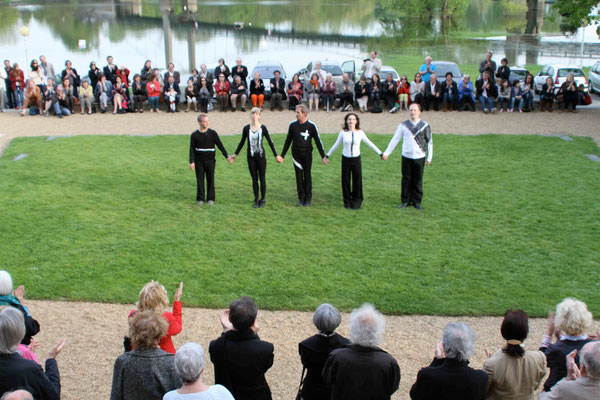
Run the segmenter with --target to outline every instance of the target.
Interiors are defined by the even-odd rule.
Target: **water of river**
[[[427,55],[460,63],[474,63],[480,61],[487,50],[492,49],[497,59],[507,56],[511,65],[559,63],[587,66],[600,59],[600,40],[591,26],[567,37],[559,33],[559,22],[552,21],[553,9],[539,0],[537,10],[528,10],[526,0],[497,1],[485,0],[451,0],[463,7],[452,19],[444,22],[439,11],[435,9],[428,15],[422,8],[422,0],[344,0],[340,2],[329,0],[294,1],[260,0],[205,1],[191,0],[74,1],[16,1],[0,4],[0,57],[25,64],[43,54],[60,70],[65,59],[70,59],[80,72],[87,72],[90,61],[95,60],[102,66],[107,55],[114,55],[115,62],[137,72],[148,58],[155,67],[163,67],[172,60],[178,69],[186,72],[205,63],[212,65],[222,56],[230,66],[239,55],[250,68],[262,60],[279,60],[289,76],[315,59],[361,60],[372,47],[386,52],[422,57]],[[21,34],[22,27],[28,27],[27,37]],[[423,0],[429,4],[435,4],[436,0]]]

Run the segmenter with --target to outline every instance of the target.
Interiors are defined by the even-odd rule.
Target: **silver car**
[[[287,85],[286,73],[284,69],[280,62],[276,61],[259,61],[253,69],[251,75],[248,76],[248,80],[250,81],[254,79],[254,73],[259,72],[265,86],[264,94],[266,99],[269,99],[271,95],[270,79],[274,77],[274,73],[276,70],[280,72],[280,77],[285,80]]]
[[[451,72],[453,76],[452,80],[458,84],[463,80],[463,74],[457,64],[453,62],[441,61],[433,61],[431,64],[435,66],[436,69],[437,81],[441,83],[446,80],[445,75],[449,72]]]
[[[588,76],[589,92],[592,93],[596,92],[600,93],[600,61],[599,61],[591,68],[588,74]]]

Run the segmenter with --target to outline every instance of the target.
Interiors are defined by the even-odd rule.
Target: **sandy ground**
[[[15,112],[0,113],[0,155],[14,137],[29,136],[50,136],[122,134],[143,135],[189,134],[197,128],[196,112],[169,114],[165,112],[158,114],[146,112],[142,114],[131,114],[117,115],[107,114],[81,115],[77,114],[61,119],[55,117],[29,116],[21,117]],[[592,137],[600,146],[600,109],[582,109],[576,114],[559,112],[547,113],[500,113],[493,115],[485,115],[481,112],[424,112],[421,117],[431,124],[434,134],[533,134],[556,135],[575,135]],[[392,114],[385,112],[381,114],[361,114],[361,127],[366,133],[393,134],[398,123],[408,119],[408,112]],[[209,112],[210,126],[222,135],[241,133],[242,127],[249,122],[249,112],[243,113],[239,111],[234,113]],[[295,117],[293,112],[288,110],[271,112],[267,109],[263,114],[263,123],[274,133],[286,133],[288,125]],[[309,115],[323,133],[338,133],[345,114],[338,111],[328,113],[321,111]]]
[[[25,301],[31,313],[41,324],[41,332],[35,337],[42,343],[36,352],[42,361],[54,343],[64,336],[68,340],[63,352],[57,357],[62,381],[62,398],[66,400],[75,399],[95,400],[109,398],[112,379],[112,370],[115,359],[122,353],[122,339],[127,330],[127,315],[134,305],[122,305],[94,303],[41,301]],[[484,348],[494,350],[504,343],[499,332],[501,317],[480,317],[386,316],[386,330],[381,347],[390,353],[398,360],[402,376],[399,390],[392,398],[397,399],[409,399],[408,393],[420,368],[429,364],[433,356],[436,341],[440,341],[443,328],[448,322],[464,321],[474,329],[476,336],[476,352],[470,365],[480,369],[485,358]],[[302,369],[296,344],[315,333],[315,329],[312,323],[312,313],[279,311],[259,311],[260,337],[275,345],[275,363],[266,375],[275,400],[294,398]],[[209,342],[220,335],[219,310],[191,308],[185,307],[185,296],[184,292],[183,332],[173,338],[176,347],[190,341],[199,342],[207,352]],[[531,319],[530,324],[530,335],[526,344],[528,349],[536,349],[545,331],[546,319]],[[207,354],[204,383],[214,384],[213,368]],[[344,313],[342,323],[338,332],[347,337],[348,333],[348,315]]]

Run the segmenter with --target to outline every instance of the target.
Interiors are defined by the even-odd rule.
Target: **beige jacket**
[[[534,393],[541,383],[546,373],[546,358],[543,352],[539,351],[526,351],[523,357],[512,357],[500,351],[484,362],[483,369],[488,375],[488,385],[487,400],[501,399],[522,400],[534,400]]]
[[[583,400],[600,399],[600,379],[596,379],[586,376],[582,376],[576,380],[569,380],[563,379],[553,386],[550,392],[542,392],[539,396],[539,400]]]

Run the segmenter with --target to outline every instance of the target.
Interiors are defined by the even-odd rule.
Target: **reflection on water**
[[[439,8],[428,13],[423,11],[422,0],[345,0],[341,3],[330,0],[272,1],[250,1],[146,0],[114,1],[20,1],[11,6],[0,6],[0,50],[5,58],[21,62],[43,54],[58,67],[66,58],[70,58],[81,73],[87,71],[91,59],[101,64],[108,54],[114,56],[117,63],[138,72],[146,59],[151,59],[155,66],[162,67],[172,60],[181,71],[188,71],[201,63],[214,64],[221,56],[231,65],[239,55],[250,68],[258,61],[271,59],[280,60],[289,75],[315,59],[362,59],[371,47],[390,53],[417,55],[431,54],[435,59],[444,59],[464,63],[477,63],[488,49],[492,49],[497,57],[507,56],[511,64],[541,64],[555,62],[592,65],[600,57],[600,42],[595,34],[582,30],[572,37],[566,38],[558,33],[559,22],[547,19],[552,10],[540,0],[493,1],[489,0],[463,0],[461,9],[445,20]],[[23,24],[30,28],[30,36],[22,37],[18,32]],[[234,24],[240,22],[244,29],[236,29]]]

